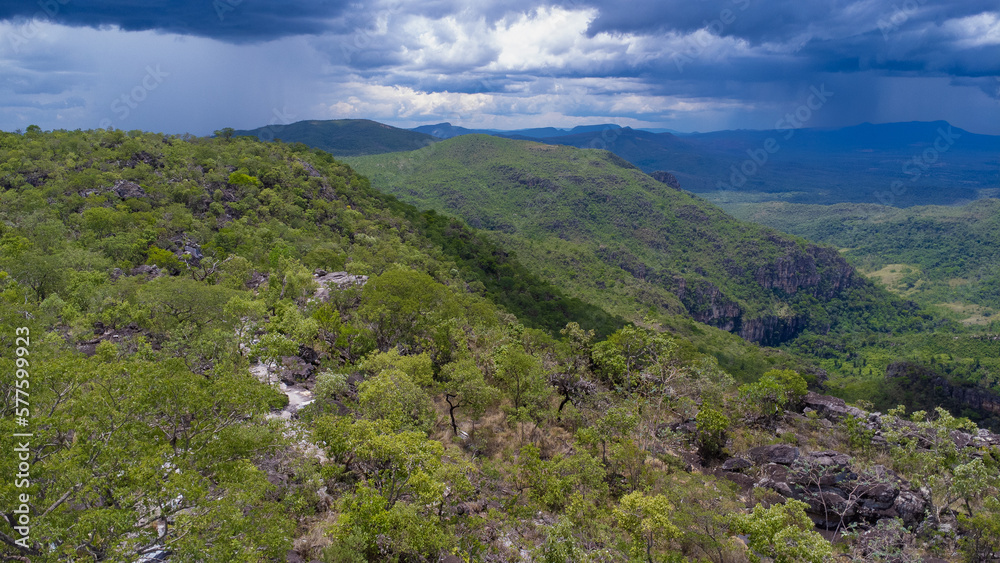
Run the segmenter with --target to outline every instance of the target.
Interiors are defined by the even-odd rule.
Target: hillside
[[[702,559],[719,563],[748,561],[747,547],[778,559],[824,563],[837,551],[858,561],[887,541],[895,555],[910,561],[948,550],[972,561],[1000,548],[994,525],[1000,511],[1000,437],[943,412],[874,414],[807,390],[807,380],[793,370],[763,368],[742,385],[682,335],[626,324],[538,279],[512,253],[453,219],[417,209],[371,189],[366,179],[322,151],[246,138],[193,139],[118,130],[44,132],[30,127],[23,135],[0,132],[0,323],[3,410],[0,425],[6,451],[27,453],[0,457],[0,469],[18,478],[1,480],[0,557],[13,561],[243,561],[401,562],[406,561],[606,561]],[[935,373],[915,364],[896,363],[892,377],[935,386]],[[600,154],[577,165],[605,170],[616,161]],[[770,368],[788,366],[786,354],[772,353]],[[745,342],[736,354],[755,354]]]
[[[352,165],[372,179],[374,186],[416,204],[459,215],[514,251],[529,268],[579,299],[634,321],[647,316],[696,340],[694,331],[684,329],[683,318],[694,319],[762,344],[777,345],[825,371],[827,388],[844,398],[868,400],[881,410],[905,400],[922,408],[943,403],[984,423],[1000,421],[989,404],[1000,392],[996,373],[1000,365],[995,339],[919,309],[859,275],[835,250],[734,219],[704,201],[656,181],[612,154],[488,136],[471,135],[453,138],[420,151],[351,159]],[[906,359],[937,373],[938,386],[922,386],[915,396],[904,378],[886,378],[894,362]],[[739,354],[724,361],[727,371],[742,372]],[[718,343],[700,349],[719,349]]]
[[[351,159],[352,165],[372,179],[374,186],[415,204],[458,215],[475,227],[486,229],[517,251],[524,261],[582,299],[603,305],[616,313],[635,320],[651,309],[666,313],[687,312],[694,320],[732,331],[754,342],[777,344],[794,338],[805,329],[825,334],[852,313],[830,313],[834,308],[882,310],[886,323],[897,322],[905,308],[858,276],[833,248],[817,246],[752,224],[738,222],[704,201],[656,181],[612,154],[476,135],[453,138],[418,152]],[[631,299],[603,301],[603,294],[621,284]]]
[[[942,313],[951,314],[970,324],[989,324],[1000,307],[1000,200],[984,199],[959,207],[926,206],[901,209],[878,205],[842,204],[827,206],[780,203],[738,204],[725,207],[735,216],[842,248],[845,257],[896,294],[929,306],[937,306]]]
[[[237,136],[252,136],[264,141],[281,140],[288,143],[302,143],[310,147],[321,149],[337,156],[352,156],[414,150],[437,141],[435,137],[418,132],[401,129],[366,119],[322,120],[301,121],[289,124],[271,125],[249,130],[238,130],[233,133]]]

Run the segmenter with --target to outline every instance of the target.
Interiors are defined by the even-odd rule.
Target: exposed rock
[[[723,463],[721,467],[725,471],[741,471],[754,466],[751,462],[743,458],[730,458]]]
[[[973,386],[967,387],[953,384],[944,376],[930,367],[907,361],[897,361],[888,365],[886,369],[886,380],[895,380],[902,379],[906,380],[905,385],[922,388],[933,389],[936,396],[942,396],[964,407],[995,415],[1000,415],[1000,396],[985,389]],[[954,411],[961,409],[950,408]]]
[[[251,272],[249,280],[246,283],[246,287],[251,290],[256,289],[263,285],[267,284],[269,277],[268,273],[254,271]]]
[[[286,356],[281,358],[280,366],[281,370],[280,375],[280,379],[287,384],[292,385],[308,381],[312,376],[316,369],[315,365],[308,363],[298,356]]]
[[[354,287],[362,287],[367,281],[369,276],[363,275],[352,275],[346,272],[326,272],[323,270],[318,270],[314,275],[314,280],[320,285],[312,298],[321,301],[329,300],[330,290],[342,290]],[[322,275],[318,274],[323,271]]]
[[[799,448],[785,444],[776,444],[774,445],[761,446],[753,448],[748,452],[748,456],[759,464],[771,463],[785,465],[791,465],[799,456]]]
[[[129,181],[119,179],[111,189],[116,194],[122,199],[135,198],[147,198],[148,196],[139,184]]]
[[[873,523],[884,518],[901,518],[907,526],[914,526],[923,521],[928,504],[924,493],[910,489],[909,484],[894,473],[879,465],[860,474],[851,469],[851,457],[837,451],[819,451],[800,454],[797,449],[786,445],[754,447],[748,454],[760,469],[761,478],[753,486],[768,488],[787,498],[792,498],[806,502],[808,515],[817,526],[832,529],[863,521]],[[722,475],[745,487],[741,480],[730,477],[741,474],[729,472]]]
[[[107,327],[99,321],[94,323],[94,328],[93,332],[96,337],[90,340],[76,342],[77,349],[87,356],[93,356],[96,352],[96,348],[99,343],[103,341],[108,341],[117,344],[124,344],[134,347],[137,337],[144,337],[154,350],[160,349],[160,344],[148,333],[140,329],[135,323],[131,323],[123,327],[118,328],[112,327]]]
[[[913,525],[918,523],[924,519],[928,503],[923,496],[913,491],[901,491],[897,497],[893,505],[893,509],[903,521],[905,525]]]
[[[129,273],[130,276],[138,276],[142,275],[147,277],[149,279],[153,279],[164,275],[158,267],[154,265],[141,265],[133,268]]]
[[[693,434],[697,433],[697,422],[692,420],[681,423],[675,423],[670,425],[670,429],[675,432],[677,432],[694,435]]]
[[[728,331],[733,331],[742,317],[743,311],[736,302],[725,296],[717,286],[705,280],[695,280],[691,281],[681,276],[674,276],[663,285],[675,294],[695,320]]]
[[[799,316],[782,317],[771,315],[749,319],[741,318],[736,331],[740,336],[746,340],[768,346],[773,346],[794,338],[806,327],[806,318]]]
[[[654,171],[649,175],[654,179],[665,184],[674,189],[680,190],[681,186],[679,181],[672,173],[665,171]]]
[[[818,394],[814,392],[808,392],[802,402],[804,406],[817,412],[822,416],[836,420],[838,420],[850,415],[863,419],[868,419],[869,413],[852,406],[848,406],[844,400],[835,397]]]

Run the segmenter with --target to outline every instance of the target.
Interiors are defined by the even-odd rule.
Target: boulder
[[[907,490],[899,493],[893,504],[893,509],[907,526],[918,524],[924,519],[928,503],[919,493]]]
[[[280,379],[288,385],[293,385],[307,381],[311,378],[316,369],[315,365],[308,363],[298,356],[285,356],[281,358],[280,367]]]
[[[721,466],[724,471],[741,471],[750,468],[753,464],[749,461],[743,458],[729,458]]]
[[[147,198],[148,196],[144,191],[139,184],[129,181],[119,179],[111,189],[117,195],[122,199],[137,198]]]
[[[858,408],[846,405],[845,400],[834,397],[818,394],[814,392],[808,392],[802,401],[804,406],[818,412],[820,415],[837,420],[844,418],[849,415],[864,419],[868,418],[868,413]]]
[[[753,448],[748,452],[748,456],[753,460],[759,464],[772,463],[784,465],[791,465],[799,456],[799,448],[785,444],[776,444],[774,445],[761,446]]]

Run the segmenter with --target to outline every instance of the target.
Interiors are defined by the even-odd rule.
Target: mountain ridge
[[[590,248],[601,262],[674,296],[694,319],[739,334],[750,340],[771,345],[788,340],[810,326],[822,332],[825,328],[803,314],[809,298],[830,300],[844,291],[875,291],[831,248],[818,246],[752,224],[740,223],[711,205],[650,178],[612,153],[564,148],[538,142],[510,140],[484,135],[472,135],[453,138],[416,152],[348,159],[351,165],[371,179],[373,186],[416,204],[463,217],[475,227],[493,231],[508,244],[518,238],[554,246]],[[522,243],[518,250],[523,257],[526,249]]]

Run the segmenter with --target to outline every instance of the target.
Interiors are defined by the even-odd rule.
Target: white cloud
[[[952,33],[958,40],[959,45],[966,48],[993,45],[1000,45],[1000,17],[997,13],[985,12],[977,15],[950,20],[943,25],[944,29]]]

